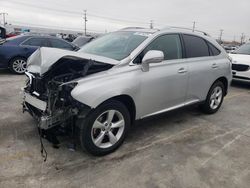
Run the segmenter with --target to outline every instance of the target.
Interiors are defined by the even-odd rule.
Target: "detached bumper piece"
[[[47,107],[47,103],[46,102],[36,98],[27,93],[24,93],[24,101],[35,107],[44,112],[45,111]]]
[[[47,105],[48,107],[47,102],[41,100],[27,93],[24,93],[23,111],[26,111],[30,113],[38,122],[38,127],[41,129],[46,130],[51,128],[64,122],[71,117],[77,113],[77,110],[67,109],[60,110],[60,109],[54,112],[50,115],[46,113]]]

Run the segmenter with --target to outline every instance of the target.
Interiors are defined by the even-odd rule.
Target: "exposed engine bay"
[[[58,124],[64,123],[68,119],[73,115],[77,115],[80,109],[88,108],[87,106],[77,101],[71,97],[70,93],[77,84],[78,83],[73,81],[73,80],[92,74],[110,69],[112,65],[102,63],[91,60],[82,59],[71,57],[66,57],[61,59],[53,65],[51,67],[44,75],[40,76],[38,74],[26,73],[28,77],[27,83],[24,89],[26,96],[30,97],[34,97],[46,103],[46,109],[40,109],[33,105],[27,102],[24,102],[24,110],[30,112],[32,116],[36,118],[39,123],[39,127],[42,129],[48,129]]]
[[[48,130],[56,127],[65,128],[75,126],[75,119],[90,111],[90,107],[75,100],[71,95],[71,91],[77,84],[75,80],[85,76],[110,69],[113,65],[103,63],[85,59],[67,56],[60,59],[54,64],[50,68],[47,72],[42,75],[36,73],[26,72],[28,78],[24,90],[24,94],[23,111],[28,111],[37,121],[39,130],[43,132],[51,132]]]

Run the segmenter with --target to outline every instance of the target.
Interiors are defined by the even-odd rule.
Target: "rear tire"
[[[17,74],[24,74],[27,69],[27,60],[25,58],[19,57],[15,57],[17,58],[12,59],[10,62],[9,66],[12,73]]]
[[[128,111],[126,107],[123,103],[114,100],[110,100],[102,104],[98,107],[92,112],[84,119],[80,123],[80,142],[83,149],[94,155],[99,156],[105,155],[110,153],[116,150],[123,142],[129,129],[130,125],[130,116]]]
[[[204,103],[205,104],[200,105],[201,109],[204,113],[211,114],[213,114],[217,112],[221,106],[225,95],[225,88],[224,84],[220,81],[216,81],[211,87],[209,91],[206,99]]]

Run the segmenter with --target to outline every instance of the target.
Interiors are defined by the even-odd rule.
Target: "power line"
[[[42,9],[55,12],[65,13],[77,15],[82,15],[82,12],[77,11],[73,11],[58,9],[48,7],[33,5],[35,4],[30,4],[22,2],[15,1],[13,0],[9,0],[10,2],[14,2],[15,4],[19,4],[25,6],[31,7],[33,8]],[[103,19],[108,20],[109,20],[126,23],[144,24],[149,24],[146,22],[141,22],[129,20],[116,18],[106,17],[108,16],[103,16],[91,13],[87,15],[89,15],[89,16]]]
[[[5,28],[6,22],[6,17],[5,16],[9,14],[7,13],[4,12],[0,13],[0,15],[4,16],[3,17],[3,25]]]
[[[130,24],[142,25],[146,27],[149,23],[150,25],[151,28],[151,23],[153,27],[160,25],[164,26],[166,25],[165,23],[157,22],[155,24],[155,22],[137,21],[113,17],[105,16],[91,12],[90,14],[88,11],[88,17],[89,19],[93,17],[93,19],[97,18],[98,19],[106,20],[110,22],[121,23],[123,23],[127,25]],[[82,11],[73,11],[62,9],[52,8],[43,6],[39,6],[35,4],[31,4],[14,0],[9,0],[7,1],[13,4],[13,5],[16,4],[33,8],[47,10],[47,11],[51,11],[55,14],[56,12],[64,14],[68,14],[82,17],[83,14]],[[228,35],[224,35],[223,30],[222,30],[219,36],[219,40],[222,40],[222,33],[223,35],[224,36],[230,36]],[[197,22],[194,21],[193,24],[193,30],[195,30]],[[240,37],[242,36],[238,36],[236,37]],[[249,37],[247,36],[246,36],[244,37]],[[4,22],[6,23],[5,20]],[[87,33],[87,28],[86,31]]]
[[[153,24],[153,20],[150,20],[150,29],[153,29],[154,28]]]
[[[245,36],[243,32],[240,39],[242,45],[245,39]]]
[[[79,15],[83,14],[79,11],[80,12],[76,11],[71,11],[63,9],[58,9],[47,7],[42,6],[38,6],[34,4],[30,4],[22,2],[12,0],[8,0],[8,2],[12,2],[16,4],[18,4],[23,6],[32,7],[30,8],[44,9],[50,11],[65,13]]]
[[[221,29],[220,30],[219,41],[222,42],[222,38],[223,32],[225,30]]]
[[[34,24],[23,22],[16,21],[10,20],[12,23],[11,27],[12,25],[12,27],[16,25],[16,26],[20,26],[24,27],[22,26],[31,27],[39,27],[45,29],[49,29],[54,30],[52,29],[62,30],[66,30],[75,31],[79,32],[82,31],[82,28],[67,28],[58,26],[54,26],[41,24]],[[88,29],[88,31],[100,33],[104,32],[103,31],[97,30]]]
[[[87,20],[88,22],[87,17],[87,10],[84,10],[84,28],[85,35],[86,37],[87,24]]]
[[[113,18],[105,16],[101,16],[96,14],[91,13],[87,15],[89,15],[89,16],[102,19],[106,20],[110,20],[124,23],[140,24],[143,24],[148,25],[148,22],[142,22],[129,20],[117,18]]]
[[[195,30],[195,27],[196,23],[194,20],[193,25],[192,32],[196,31]]]

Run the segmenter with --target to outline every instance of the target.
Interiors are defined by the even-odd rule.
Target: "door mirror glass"
[[[164,55],[162,51],[156,50],[151,50],[147,52],[144,56],[142,60],[142,70],[144,71],[148,71],[149,69],[149,64],[152,63],[159,63],[163,61],[164,59]]]

